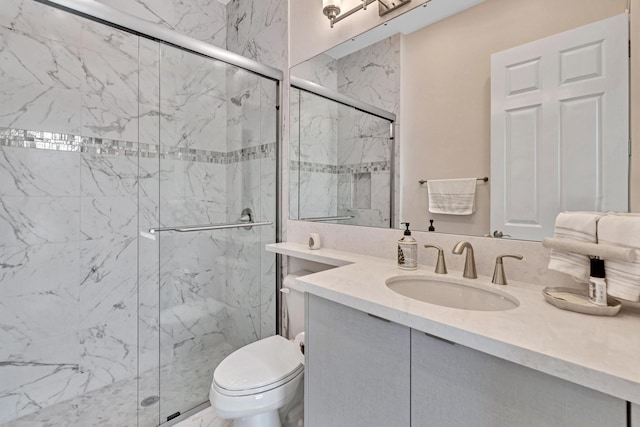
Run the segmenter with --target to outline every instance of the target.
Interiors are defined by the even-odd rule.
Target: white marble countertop
[[[447,276],[434,274],[432,266],[420,266],[417,271],[405,271],[397,268],[395,261],[329,249],[310,250],[304,245],[288,242],[267,245],[268,251],[339,267],[296,279],[305,291],[324,298],[460,344],[599,391],[640,405],[640,313],[624,307],[616,317],[592,316],[561,310],[547,303],[541,293],[543,286],[511,280],[507,286],[492,285],[491,278],[463,279],[461,272],[451,270]],[[384,281],[389,277],[403,274],[412,275],[418,274],[487,286],[507,293],[519,300],[519,307],[505,311],[471,311],[438,306],[403,297],[387,288]]]

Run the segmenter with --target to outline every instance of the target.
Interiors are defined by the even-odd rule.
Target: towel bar
[[[488,182],[489,178],[488,177],[484,177],[482,178],[476,178],[476,180],[486,182]],[[424,184],[428,182],[428,180],[420,180],[418,181],[420,184]]]

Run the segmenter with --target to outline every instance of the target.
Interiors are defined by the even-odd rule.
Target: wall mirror
[[[629,85],[627,49],[626,0],[595,1],[571,0],[433,0],[291,68],[290,218],[370,226],[400,228],[400,222],[411,221],[412,229],[468,235],[538,240],[552,233],[554,217],[561,210],[628,211],[628,172],[628,119],[610,122],[607,117],[627,118]],[[468,215],[430,213],[428,181],[477,177],[473,213]],[[370,113],[372,109],[348,107],[342,96],[392,115],[386,118]],[[623,78],[610,78],[615,69],[621,70]]]

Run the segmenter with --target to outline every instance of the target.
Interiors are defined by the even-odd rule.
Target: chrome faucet
[[[508,284],[506,276],[503,265],[503,258],[508,257],[515,258],[521,260],[523,259],[523,256],[518,254],[504,254],[496,257],[496,262],[492,280],[492,284],[504,285]]]
[[[463,277],[473,279],[477,278],[474,254],[473,249],[470,243],[466,241],[460,241],[453,247],[452,253],[458,255],[462,254],[462,253],[465,248],[467,249]]]
[[[432,245],[424,245],[425,248],[434,248],[438,250],[438,255],[437,262],[435,270],[435,273],[440,274],[447,274],[447,270],[444,256],[444,252],[440,247]]]

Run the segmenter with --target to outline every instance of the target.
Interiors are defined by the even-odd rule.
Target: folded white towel
[[[598,219],[599,221],[604,214],[595,212],[561,212],[556,218],[554,233],[554,238],[568,239],[577,242],[598,243],[597,230]],[[569,275],[579,282],[587,283],[590,275],[590,261],[588,256],[575,253],[552,249],[548,269],[558,271]]]
[[[432,213],[458,215],[472,215],[475,211],[475,195],[477,178],[465,178],[463,179],[428,180],[427,184],[429,197],[429,211]]]
[[[640,214],[608,214],[598,222],[598,239],[600,244],[604,244],[640,250]],[[607,293],[612,296],[631,301],[640,301],[640,260],[636,252],[636,262],[625,262],[605,259],[605,272],[607,283]]]

